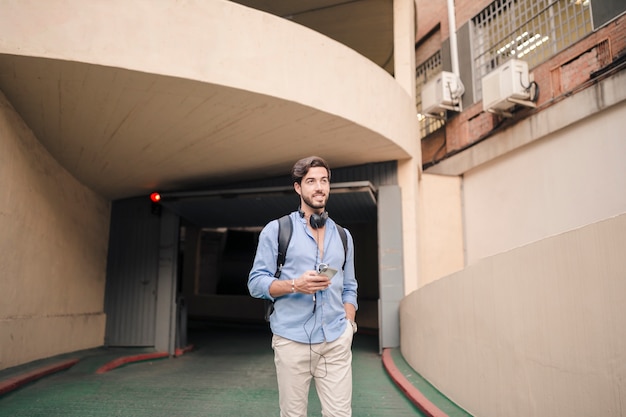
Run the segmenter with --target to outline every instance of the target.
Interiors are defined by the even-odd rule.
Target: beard
[[[312,198],[303,196],[302,197],[303,202],[308,206],[313,209],[324,209],[326,204],[328,200],[328,195],[326,195],[323,200],[322,202],[314,202]]]

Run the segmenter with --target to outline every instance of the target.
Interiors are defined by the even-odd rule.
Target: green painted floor
[[[278,416],[278,395],[270,341],[271,335],[266,326],[222,326],[206,324],[195,324],[189,330],[188,339],[195,349],[179,357],[129,364],[103,374],[96,374],[95,370],[113,358],[130,354],[129,349],[111,350],[91,350],[78,364],[66,371],[53,374],[0,397],[0,416],[21,417],[55,416],[74,417],[161,417],[222,416],[226,417],[265,416]],[[421,416],[420,412],[397,388],[384,370],[375,335],[356,334],[353,346],[353,417],[390,417]],[[321,407],[312,388],[309,404],[309,417],[321,416]]]

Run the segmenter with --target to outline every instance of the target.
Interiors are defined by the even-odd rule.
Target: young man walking
[[[279,221],[275,220],[267,224],[260,234],[255,260],[248,280],[249,293],[254,297],[273,301],[274,309],[270,317],[270,325],[273,335],[272,340],[279,392],[280,417],[306,417],[308,398],[311,380],[315,381],[316,388],[322,407],[324,417],[351,417],[352,379],[352,339],[356,329],[355,318],[357,307],[357,284],[354,268],[354,245],[350,233],[346,231],[347,248],[345,248],[336,223],[330,218],[325,210],[330,191],[330,170],[326,161],[319,157],[313,156],[297,161],[292,170],[293,187],[300,198],[299,209],[289,214],[292,225],[292,235],[287,247],[285,263],[277,275]]]

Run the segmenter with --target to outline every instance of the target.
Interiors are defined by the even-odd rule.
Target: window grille
[[[441,51],[437,51],[437,52],[416,68],[416,97],[417,111],[420,128],[420,138],[422,138],[444,126],[445,121],[441,119],[430,117],[425,117],[422,113],[421,92],[425,84],[442,72],[442,64]]]
[[[481,78],[511,58],[522,59],[528,62],[530,68],[540,64],[592,32],[592,20],[588,0],[495,0],[472,19],[474,50],[474,71],[476,96],[478,100],[482,97]]]

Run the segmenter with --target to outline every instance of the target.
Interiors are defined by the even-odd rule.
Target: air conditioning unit
[[[433,79],[424,85],[421,92],[422,110],[422,114],[435,114],[447,110],[451,110],[460,111],[459,104],[459,91],[462,91],[458,78],[454,73],[444,71],[439,74]]]
[[[511,59],[482,78],[483,110],[495,113],[501,113],[506,112],[518,104],[530,107],[535,107],[535,103],[530,100],[530,86],[528,64],[526,61]]]

